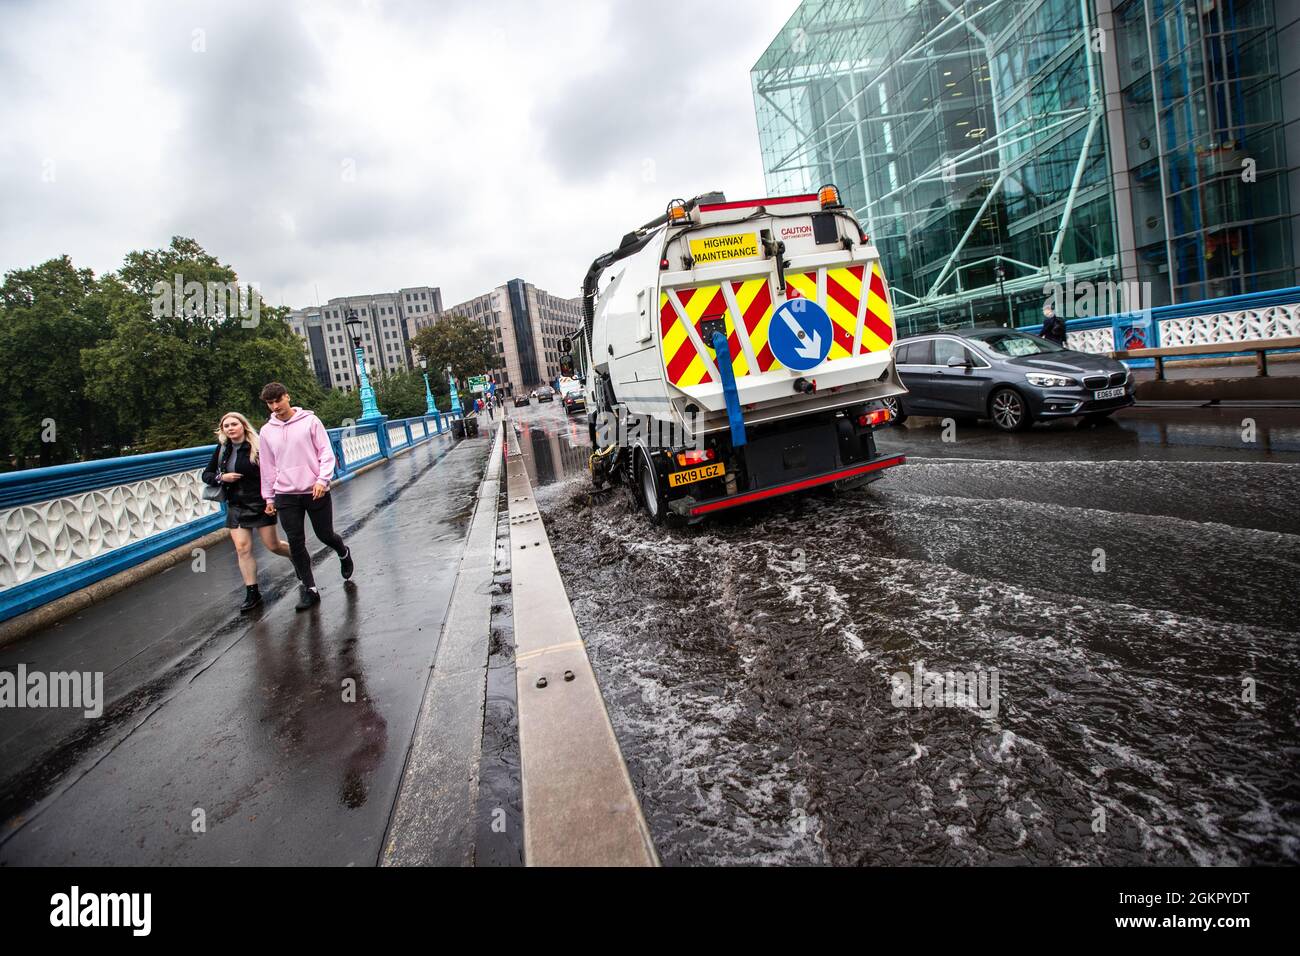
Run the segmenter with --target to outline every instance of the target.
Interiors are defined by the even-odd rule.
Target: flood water
[[[586,431],[536,406],[516,414],[557,559],[660,855],[665,863],[991,864],[1280,864],[1300,860],[1296,593],[1300,567],[1300,466],[1285,446],[1297,432],[1286,421],[1271,423],[1269,447],[1233,445],[1238,411],[1174,425],[1192,438],[1169,442],[1170,422],[1128,421],[1077,438],[1057,425],[1012,438],[972,426],[968,441],[944,449],[928,425],[890,430],[881,445],[921,456],[872,486],[837,497],[815,493],[725,515],[695,528],[655,529],[631,509],[625,489],[593,493],[584,474]],[[950,672],[997,681],[997,692],[908,702],[912,681]]]

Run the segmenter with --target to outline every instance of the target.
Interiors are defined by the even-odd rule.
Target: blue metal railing
[[[150,508],[149,487],[139,488],[138,483],[196,471],[207,466],[216,445],[204,446],[0,474],[0,518],[8,534],[0,543],[0,622],[137,565],[224,526],[224,504],[216,511],[112,547],[111,538],[130,535],[141,521],[139,512]],[[335,483],[350,480],[363,468],[409,450],[450,430],[451,415],[443,413],[327,430],[336,458]],[[166,492],[199,495],[193,479],[184,479]],[[104,494],[69,503],[63,499],[98,491]],[[77,559],[77,551],[93,551],[107,544],[106,550]],[[68,562],[54,569],[40,569],[41,564]],[[347,452],[365,451],[351,460]],[[390,444],[390,433],[397,437],[399,444]]]
[[[1126,347],[1120,340],[1121,330],[1149,318],[1149,333],[1144,346],[1150,348],[1160,347],[1160,323],[1167,320],[1217,315],[1300,303],[1300,285],[1263,292],[1243,294],[1150,308],[1149,313],[1139,311],[1089,317],[1066,319],[1067,332],[1077,332],[1107,327],[1115,329],[1114,350],[1121,350]],[[1215,350],[1212,344],[1206,344],[1206,352],[1179,357],[1182,361],[1210,356],[1246,355],[1254,353],[1225,353]],[[1024,331],[1039,335],[1042,330],[1042,323],[1018,327]],[[1128,365],[1152,365],[1153,359],[1125,360]]]

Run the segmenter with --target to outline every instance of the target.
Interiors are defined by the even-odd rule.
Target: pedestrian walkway
[[[79,710],[6,710],[0,730],[0,864],[285,864],[372,865],[377,862],[453,585],[489,446],[488,436],[455,444],[448,434],[427,442],[335,489],[335,527],[345,536],[356,560],[356,574],[346,586],[339,576],[337,559],[308,533],[323,599],[317,611],[295,615],[292,570],[287,560],[256,551],[267,605],[248,618],[236,612],[243,593],[230,541],[209,549],[199,567],[187,562],[143,581],[51,628],[0,649],[0,668],[104,672],[104,717],[86,720]]]

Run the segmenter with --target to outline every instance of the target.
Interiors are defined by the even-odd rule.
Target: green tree
[[[361,416],[361,404],[358,392],[346,392],[341,389],[326,390],[320,401],[310,406],[315,413],[327,428],[341,427],[346,421],[356,422]],[[292,398],[298,399],[290,393]]]
[[[195,302],[185,291],[185,284],[237,283],[235,270],[218,262],[191,239],[175,237],[168,249],[129,253],[122,271],[100,282],[112,334],[104,341],[81,354],[88,396],[117,410],[122,429],[134,436],[133,451],[161,450],[211,442],[219,418],[227,411],[241,411],[257,425],[267,418],[259,393],[266,381],[283,381],[297,403],[308,406],[323,397],[298,340],[285,320],[286,309],[267,306],[252,292],[244,293],[249,315],[230,310],[224,300]],[[178,275],[182,295],[174,293]]]
[[[381,411],[391,418],[405,418],[424,415],[426,408],[424,381],[420,373],[407,370],[400,370],[383,375],[372,382],[376,395],[376,401]]]
[[[411,344],[414,352],[428,361],[431,382],[444,376],[449,365],[456,380],[460,383],[469,376],[481,374],[499,365],[499,358],[492,338],[482,324],[472,319],[456,316],[443,316],[430,327],[420,330],[412,339]]]
[[[91,269],[76,269],[66,255],[34,267],[7,272],[0,290],[0,456],[22,468],[32,459],[43,466],[96,456],[106,442],[112,447],[118,440],[115,413],[87,396],[79,354],[81,349],[94,346],[109,334],[110,324]]]

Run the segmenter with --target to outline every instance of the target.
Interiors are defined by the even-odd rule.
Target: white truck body
[[[670,425],[695,445],[718,433],[735,432],[735,415],[729,415],[725,371],[713,346],[713,332],[725,332],[735,388],[734,399],[747,431],[817,415],[824,418],[905,392],[893,366],[894,321],[878,253],[849,212],[812,195],[734,203],[693,201],[682,216],[629,235],[606,267],[599,258],[589,274],[590,337],[581,343],[589,414],[594,422],[600,412],[626,414]],[[805,371],[785,367],[771,338],[775,324],[792,319],[780,306],[800,298],[817,303],[831,318],[832,341],[821,363]]]

